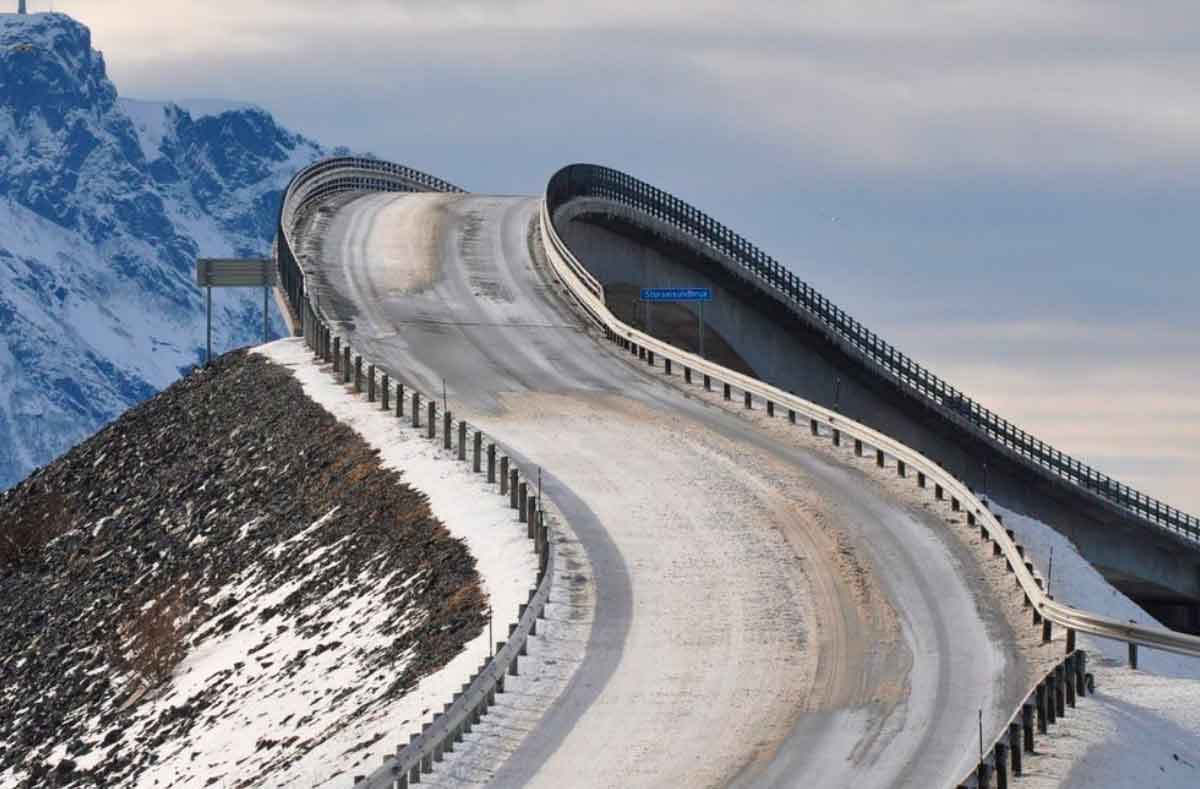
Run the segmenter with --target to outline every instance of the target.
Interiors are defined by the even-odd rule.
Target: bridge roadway
[[[726,411],[696,399],[596,338],[570,306],[540,259],[532,231],[539,207],[535,199],[434,194],[343,196],[313,235],[321,272],[320,299],[356,348],[428,393],[446,390],[451,408],[545,470],[545,489],[571,521],[594,569],[596,605],[587,649],[568,687],[488,777],[494,786],[945,786],[957,780],[977,758],[977,710],[983,708],[985,731],[992,732],[1023,693],[1023,672],[998,616],[990,612],[966,580],[974,561],[934,516],[890,497],[856,470],[769,435]]]

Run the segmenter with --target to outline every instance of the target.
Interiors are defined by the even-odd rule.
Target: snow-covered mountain
[[[136,403],[168,385],[202,358],[205,341],[202,292],[194,285],[194,262],[197,256],[266,256],[269,252],[280,192],[295,169],[327,153],[319,145],[279,126],[267,112],[254,106],[213,101],[158,103],[120,99],[85,26],[62,14],[0,15],[0,490],[15,483]],[[229,289],[214,295],[214,346],[220,350],[261,340],[262,292]]]

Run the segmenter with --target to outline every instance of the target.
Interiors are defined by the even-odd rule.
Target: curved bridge
[[[864,367],[896,354],[875,341],[869,354],[822,318],[856,326],[760,252],[699,212],[627,176],[600,168],[570,167],[554,177],[544,199],[472,196],[415,171],[369,160],[341,158],[301,172],[285,196],[277,245],[282,284],[300,321],[321,320],[397,379],[429,392],[444,391],[449,404],[544,471],[546,490],[572,524],[594,568],[597,603],[590,641],[569,687],[491,775],[495,785],[765,785],[946,785],[952,784],[973,765],[975,715],[982,706],[988,731],[1000,729],[1024,696],[1015,650],[959,569],[971,560],[945,531],[940,515],[904,503],[850,468],[804,445],[796,428],[770,429],[741,417],[699,387],[699,376],[810,423],[813,432],[856,439],[933,482],[995,537],[1038,615],[1073,629],[1200,655],[1200,638],[1122,625],[1052,602],[1001,526],[971,490],[907,435],[903,444],[845,413],[847,403],[870,404],[847,387],[833,410],[772,385],[773,369],[735,336],[742,313],[712,316],[714,341],[741,373],[640,331],[612,312],[605,287],[639,283],[622,265],[639,260],[643,275],[682,260],[749,304],[768,304],[767,315],[812,313],[809,331]],[[936,413],[961,433],[986,432],[966,417],[978,408],[905,361],[906,375],[886,372],[891,389],[939,392]],[[1031,461],[1028,467],[1155,531],[1195,526],[1157,521]],[[627,354],[631,349],[687,369],[690,387]]]

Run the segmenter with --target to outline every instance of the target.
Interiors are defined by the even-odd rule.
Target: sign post
[[[269,290],[276,284],[276,269],[273,261],[268,259],[224,259],[202,258],[197,260],[197,285],[206,289],[206,366],[211,363],[212,349],[212,287],[263,287],[263,342],[269,341],[269,319],[268,306]]]
[[[647,304],[647,324],[649,330],[649,320],[650,304],[657,302],[698,302],[698,341],[699,355],[705,359],[704,341],[703,303],[712,300],[712,292],[710,288],[642,288],[640,292],[640,300]]]

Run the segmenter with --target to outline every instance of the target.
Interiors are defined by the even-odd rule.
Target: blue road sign
[[[712,291],[708,288],[643,288],[640,292],[641,301],[652,302],[671,302],[712,301]]]

